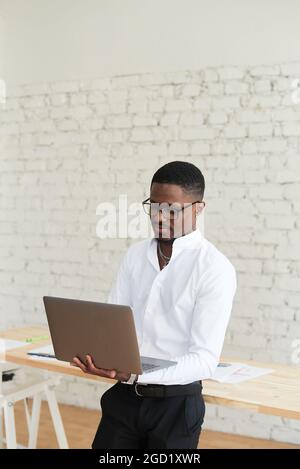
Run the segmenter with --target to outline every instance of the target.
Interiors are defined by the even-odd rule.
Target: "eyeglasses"
[[[196,201],[189,204],[184,204],[184,206],[175,203],[171,204],[166,203],[152,202],[150,198],[148,198],[142,202],[143,208],[145,213],[150,216],[157,216],[161,212],[165,218],[169,218],[174,219],[178,218],[180,213],[184,211],[187,208],[192,206],[197,203],[202,203],[204,208],[206,202],[202,201]]]

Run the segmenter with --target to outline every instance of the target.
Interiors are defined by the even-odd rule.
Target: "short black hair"
[[[187,193],[196,193],[200,200],[202,200],[204,194],[205,186],[205,180],[203,175],[199,168],[193,164],[188,162],[178,161],[173,161],[164,165],[157,170],[153,176],[151,183],[151,187],[153,183],[160,183],[175,184],[179,186]]]

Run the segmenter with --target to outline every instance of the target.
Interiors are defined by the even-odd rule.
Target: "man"
[[[213,376],[219,360],[236,290],[236,278],[235,269],[226,257],[205,239],[196,225],[197,217],[206,205],[203,199],[205,183],[202,173],[195,165],[185,162],[175,161],[162,166],[153,176],[150,189],[150,197],[143,202],[144,210],[150,215],[155,237],[131,245],[123,260],[107,302],[132,306],[141,355],[173,360],[177,363],[171,367],[146,373],[141,376],[134,376],[114,370],[97,369],[88,355],[86,366],[75,356],[72,364],[80,367],[84,372],[115,379],[117,383],[107,390],[101,398],[102,417],[91,448],[100,449],[123,448],[197,448],[205,411],[204,401],[202,395],[202,380]]]

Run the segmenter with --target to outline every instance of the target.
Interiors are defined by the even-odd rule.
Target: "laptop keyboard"
[[[143,371],[147,371],[152,370],[159,368],[159,366],[154,364],[148,363],[146,363],[142,362],[142,367]]]

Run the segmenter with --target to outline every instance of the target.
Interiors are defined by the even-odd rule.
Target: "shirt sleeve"
[[[176,365],[164,369],[143,374],[138,379],[138,383],[159,384],[186,384],[195,381],[206,379],[212,377],[218,365],[231,312],[233,300],[236,290],[237,283],[235,269],[228,260],[214,268],[212,267],[206,272],[201,280],[201,286],[196,298],[192,321],[189,347],[187,353],[181,356],[175,356],[171,359],[178,361]]]
[[[131,306],[131,290],[130,271],[128,263],[128,250],[120,264],[117,274],[110,291],[107,298],[107,302],[113,304],[126,305]]]

